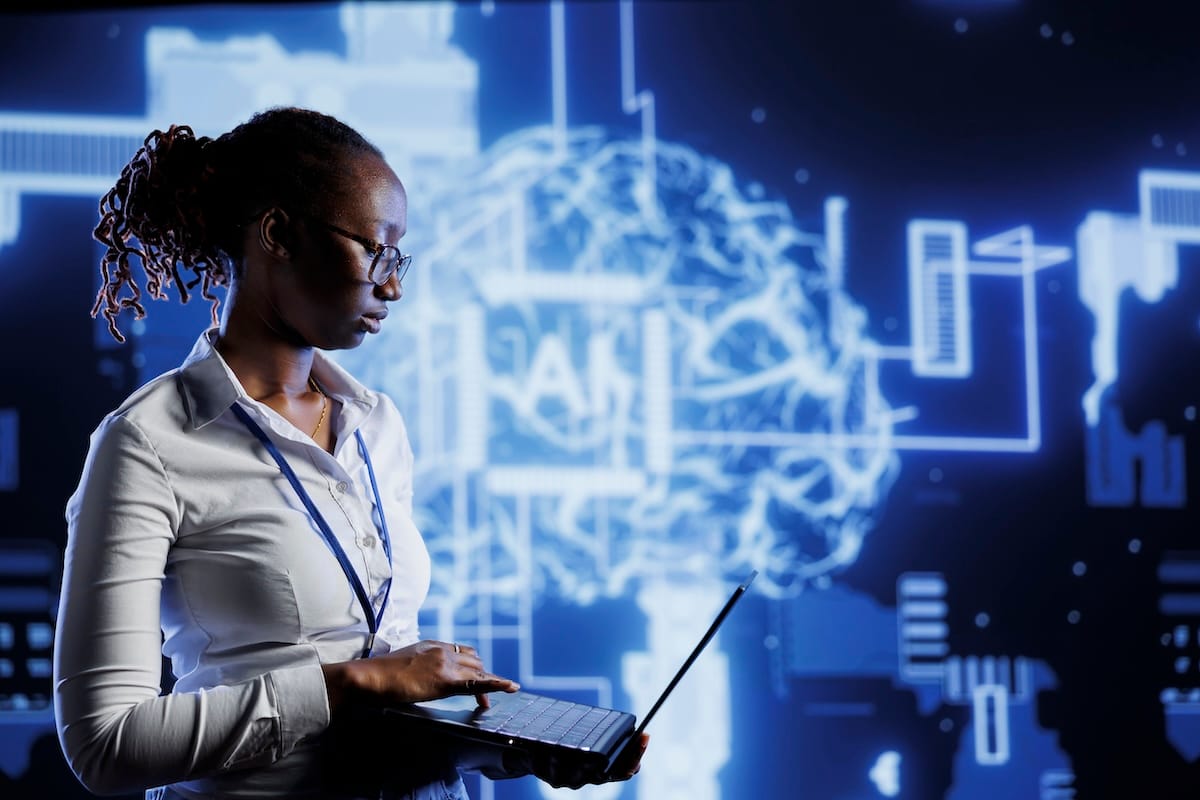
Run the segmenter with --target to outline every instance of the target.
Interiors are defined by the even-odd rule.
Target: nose
[[[392,302],[400,299],[403,294],[402,286],[397,276],[397,273],[392,273],[384,284],[380,285],[376,284],[376,294],[383,299]]]

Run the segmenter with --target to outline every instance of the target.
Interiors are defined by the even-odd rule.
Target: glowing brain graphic
[[[642,141],[615,140],[596,129],[573,130],[560,139],[544,126],[511,134],[458,174],[410,181],[410,233],[404,242],[418,259],[402,302],[374,343],[339,358],[370,384],[389,392],[405,413],[418,458],[416,515],[435,557],[435,595],[454,602],[483,592],[503,603],[527,584],[577,602],[622,592],[630,580],[687,573],[714,575],[760,569],[759,589],[774,595],[790,594],[854,561],[896,470],[888,405],[878,391],[864,311],[832,279],[823,237],[798,229],[785,204],[749,198],[736,184],[731,169],[684,146],[657,142],[650,176]]]

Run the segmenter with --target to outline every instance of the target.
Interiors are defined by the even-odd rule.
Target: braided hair
[[[137,255],[145,275],[144,290],[154,299],[167,300],[167,289],[174,284],[183,304],[197,285],[212,307],[213,324],[217,324],[220,299],[212,291],[227,284],[241,270],[242,227],[265,209],[276,205],[300,214],[318,214],[320,199],[329,195],[342,177],[346,155],[382,153],[351,128],[333,117],[300,108],[276,108],[261,112],[219,138],[199,137],[185,124],[151,132],[123,170],[114,187],[99,201],[100,220],[92,234],[105,248],[100,267],[103,282],[91,312],[93,318],[102,314],[114,339],[126,341],[116,324],[122,310],[133,309],[136,319],[145,318],[141,287],[133,272],[130,256]]]

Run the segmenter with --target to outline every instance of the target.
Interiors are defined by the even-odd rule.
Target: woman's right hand
[[[407,703],[437,699],[455,695],[474,695],[482,708],[490,706],[486,693],[494,691],[515,692],[520,688],[516,682],[488,672],[473,646],[425,640],[389,653],[371,658],[323,665],[331,712],[351,697],[374,704]]]

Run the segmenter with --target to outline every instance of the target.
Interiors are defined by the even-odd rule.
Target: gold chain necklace
[[[322,396],[322,407],[319,420],[310,437],[315,439],[316,436],[325,420],[328,407],[328,396],[323,392],[310,375],[309,380],[309,384],[311,388]]]

